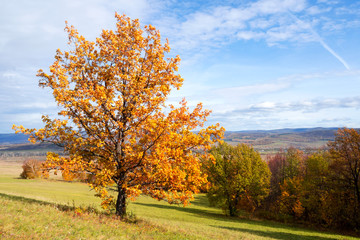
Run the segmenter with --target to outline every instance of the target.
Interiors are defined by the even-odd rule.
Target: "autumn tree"
[[[303,152],[293,147],[290,147],[284,150],[281,150],[273,156],[267,156],[267,162],[271,172],[270,193],[265,202],[265,207],[273,211],[275,210],[283,214],[292,216],[298,218],[301,216],[304,210],[301,203],[300,198],[302,193],[302,189],[300,185],[302,182],[304,167],[304,156]]]
[[[280,213],[292,216],[298,219],[301,218],[304,211],[304,207],[302,205],[301,198],[302,192],[303,194],[302,187],[302,179],[298,177],[292,177],[294,178],[289,178],[284,180],[284,182],[280,185],[281,193],[277,201],[277,206]]]
[[[302,168],[304,156],[303,157],[303,152],[293,147],[290,147],[285,150],[281,150],[274,155],[267,156],[267,161],[269,168],[271,172],[271,190],[268,200],[267,198],[268,203],[275,202],[277,198],[281,195],[281,190],[280,188],[284,181],[294,178],[300,177],[303,170]]]
[[[51,89],[56,102],[61,109],[58,120],[43,115],[44,129],[27,129],[22,126],[14,126],[15,131],[30,134],[30,141],[50,142],[63,147],[67,157],[52,153],[47,153],[47,167],[58,167],[68,172],[85,172],[92,175],[90,185],[103,200],[102,204],[105,208],[114,202],[116,209],[116,214],[122,216],[126,215],[126,200],[137,196],[142,193],[158,199],[165,199],[170,203],[188,203],[192,196],[207,179],[201,174],[199,159],[209,157],[205,150],[222,137],[223,129],[218,125],[199,130],[203,125],[211,111],[202,109],[201,102],[191,111],[185,100],[181,101],[178,107],[164,103],[172,89],[179,89],[182,85],[183,80],[177,72],[180,57],[169,58],[165,56],[170,50],[168,43],[162,44],[159,31],[149,24],[142,31],[138,21],[116,14],[116,30],[103,30],[100,36],[94,42],[86,40],[73,26],[66,25],[71,50],[65,51],[57,50],[54,63],[50,67],[50,73],[38,70],[39,86]],[[117,197],[113,196],[111,188],[115,186]]]
[[[281,191],[280,187],[283,182],[284,182],[285,178],[285,171],[286,159],[285,152],[282,150],[281,150],[274,155],[268,155],[267,158],[267,163],[269,167],[271,173],[270,186],[270,193],[267,199],[268,206],[269,205],[277,200],[277,198],[281,195]]]
[[[284,177],[285,179],[289,179],[300,176],[303,172],[301,171],[303,170],[304,154],[302,151],[297,149],[293,147],[289,147],[286,151],[285,156],[286,161],[285,162],[285,166],[284,173],[285,173]]]
[[[305,210],[304,213],[304,219],[317,223],[321,223],[325,221],[323,221],[324,212],[327,211],[324,207],[327,203],[325,202],[330,200],[326,198],[329,196],[329,191],[332,187],[329,181],[329,156],[328,152],[322,151],[318,151],[306,157],[305,162],[305,172],[303,180],[301,184],[302,186],[301,202]]]
[[[333,183],[342,192],[344,196],[346,195],[347,200],[345,204],[352,207],[351,220],[356,224],[356,228],[360,226],[360,129],[353,129],[343,128],[338,130],[335,136],[335,140],[328,143],[331,160],[330,168],[332,173]]]
[[[210,152],[215,159],[207,159],[203,164],[205,171],[208,175],[208,180],[210,184],[210,187],[208,191],[208,196],[210,203],[221,207],[231,216],[235,216],[240,209],[252,211],[259,207],[262,201],[269,194],[270,174],[268,166],[261,158],[260,154],[251,147],[244,144],[233,146],[225,143],[212,148]]]

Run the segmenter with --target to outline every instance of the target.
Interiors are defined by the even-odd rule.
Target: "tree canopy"
[[[94,42],[86,40],[74,27],[67,24],[65,29],[68,35],[71,51],[56,50],[55,61],[50,67],[50,74],[40,70],[36,76],[40,77],[39,86],[51,89],[55,100],[61,109],[59,118],[52,119],[48,116],[43,116],[44,128],[38,129],[28,129],[21,126],[12,127],[18,132],[30,134],[30,141],[50,142],[64,147],[66,157],[48,152],[46,166],[50,168],[56,167],[69,172],[85,172],[92,176],[88,182],[103,200],[102,204],[105,208],[114,203],[116,207],[116,213],[121,216],[126,215],[126,199],[135,197],[142,193],[158,199],[165,199],[170,203],[187,203],[207,179],[200,172],[199,157],[207,158],[208,154],[205,150],[222,138],[224,129],[217,124],[200,130],[209,114],[210,110],[203,110],[201,102],[191,111],[184,98],[177,107],[165,103],[172,89],[179,89],[184,81],[177,72],[180,57],[165,58],[170,49],[168,42],[162,45],[159,31],[149,24],[142,30],[138,20],[132,20],[124,15],[116,15],[116,30],[103,30],[99,38]],[[109,187],[118,192],[116,199]]]
[[[244,144],[240,144],[236,146],[232,146],[228,144],[224,143],[212,148],[210,152],[216,160],[214,161],[210,159],[204,161],[204,167],[205,171],[208,175],[208,179],[210,184],[208,195],[211,204],[222,207],[229,215],[233,216],[237,215],[239,209],[250,211],[254,211],[260,205],[262,200],[268,195],[269,191],[271,174],[266,162],[262,160],[260,154],[251,147]]]

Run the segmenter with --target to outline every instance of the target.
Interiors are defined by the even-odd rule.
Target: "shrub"
[[[26,179],[44,178],[48,178],[49,176],[49,175],[48,171],[44,170],[42,167],[42,162],[38,160],[34,159],[27,159],[29,160],[25,160],[22,166],[23,170],[23,171],[20,175],[21,178]]]

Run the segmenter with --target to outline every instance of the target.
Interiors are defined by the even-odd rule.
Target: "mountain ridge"
[[[289,128],[269,130],[250,130],[230,131],[226,131],[224,135],[224,141],[233,145],[244,143],[252,146],[263,154],[271,154],[283,149],[294,147],[302,150],[317,149],[325,147],[329,141],[333,141],[335,137],[335,134],[338,128],[333,127],[331,128],[316,127],[314,128]],[[21,134],[0,134],[0,146],[2,151],[32,150],[39,148],[45,148],[41,144],[37,147],[27,141],[28,136]],[[19,144],[23,146],[17,147]]]

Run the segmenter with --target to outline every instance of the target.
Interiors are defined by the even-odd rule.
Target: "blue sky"
[[[202,101],[205,108],[214,110],[208,121],[209,125],[218,122],[228,130],[274,129],[285,128],[320,127],[360,127],[360,1],[316,0],[270,0],[248,1],[242,0],[206,1],[146,0],[91,0],[87,1],[73,0],[52,1],[38,0],[31,1],[17,0],[3,2],[0,11],[0,133],[10,133],[12,124],[22,124],[29,128],[42,126],[41,115],[46,114],[56,117],[57,107],[49,91],[38,87],[37,70],[41,68],[46,71],[54,59],[56,49],[67,49],[67,38],[64,29],[66,20],[77,28],[82,35],[91,40],[98,36],[102,29],[114,29],[115,21],[114,12],[123,13],[133,18],[139,18],[142,25],[151,24],[159,29],[163,38],[168,38],[172,49],[171,54],[180,56],[182,60],[179,71],[185,81],[180,91],[174,91],[168,99],[169,103],[175,103],[185,97],[191,107]]]

